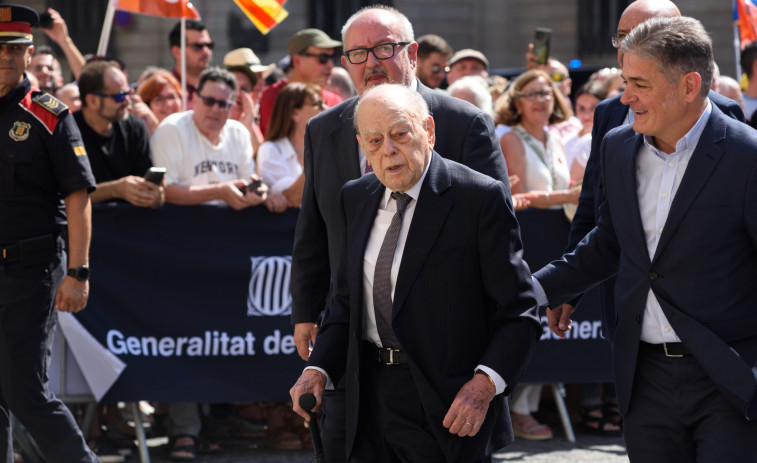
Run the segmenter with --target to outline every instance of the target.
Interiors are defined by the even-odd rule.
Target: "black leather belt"
[[[407,356],[404,351],[397,349],[385,348],[379,347],[372,343],[366,342],[366,348],[369,352],[370,358],[375,359],[379,363],[385,365],[407,365],[408,361]]]
[[[651,352],[665,355],[666,357],[677,358],[683,357],[692,355],[691,353],[682,342],[672,343],[652,344],[641,341],[640,344],[641,349]]]
[[[20,256],[21,254],[19,245],[10,245],[6,246],[3,246],[0,255],[0,262],[5,263],[11,263],[20,261]]]
[[[58,248],[56,235],[52,234],[48,234],[22,240],[14,244],[0,245],[0,264],[8,264],[18,262],[23,266],[30,266],[50,263],[55,260]]]

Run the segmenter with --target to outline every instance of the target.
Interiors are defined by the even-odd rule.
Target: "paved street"
[[[588,462],[617,463],[629,463],[621,438],[607,438],[577,433],[577,444],[568,443],[560,433],[550,441],[537,442],[520,440],[508,448],[494,455],[494,462],[520,462],[579,463]],[[276,451],[260,448],[260,441],[250,440],[231,440],[224,445],[225,452],[220,455],[199,457],[196,461],[203,463],[235,463],[250,462],[273,463],[310,463],[313,459],[313,451]],[[153,463],[169,463],[166,448],[163,444],[165,439],[150,441],[150,456]],[[130,461],[139,461],[136,455]]]

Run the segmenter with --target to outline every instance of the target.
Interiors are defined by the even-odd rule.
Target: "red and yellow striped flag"
[[[119,0],[116,10],[124,10],[149,15],[164,17],[178,18],[199,19],[200,15],[189,0]]]
[[[742,49],[750,42],[757,40],[757,7],[749,0],[737,0],[737,4],[738,22],[740,34],[741,48]]]
[[[233,0],[237,5],[263,34],[266,34],[277,25],[283,21],[288,16],[288,12],[282,7],[287,0]]]

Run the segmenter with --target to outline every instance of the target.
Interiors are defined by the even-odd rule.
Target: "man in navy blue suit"
[[[402,85],[381,85],[365,93],[356,108],[357,139],[375,172],[347,183],[340,193],[339,212],[342,249],[329,316],[320,330],[306,369],[291,391],[296,412],[308,416],[297,404],[301,393],[313,392],[319,402],[327,384],[345,378],[347,454],[349,462],[490,462],[492,452],[513,441],[505,395],[516,385],[540,335],[528,267],[522,259],[522,243],[506,184],[435,154],[435,123],[421,94]]]
[[[622,94],[600,103],[595,110],[591,149],[585,172],[578,206],[572,222],[566,253],[572,251],[577,245],[597,224],[599,208],[604,199],[603,186],[601,181],[599,148],[603,138],[610,130],[623,125],[630,125],[633,121],[633,113],[621,100]],[[668,0],[636,0],[625,9],[620,18],[616,33],[613,37],[613,44],[618,50],[618,63],[622,68],[622,52],[620,46],[623,40],[635,27],[648,19],[656,17],[679,17],[681,13],[674,3]],[[611,340],[614,334],[614,311],[613,296],[614,278],[601,285],[601,303],[604,338]],[[737,103],[715,92],[709,91],[709,99],[726,114],[740,121],[744,121],[743,111]]]
[[[613,361],[619,408],[624,417],[624,435],[630,459],[635,462],[676,462],[757,461],[757,341],[756,292],[757,268],[757,131],[725,115],[708,97],[714,69],[711,40],[699,21],[687,17],[653,18],[634,28],[622,41],[622,75],[628,86],[620,99],[633,113],[633,125],[615,128],[603,138],[599,154],[604,200],[599,210],[599,223],[573,251],[535,273],[534,277],[544,291],[539,300],[557,308],[547,313],[550,329],[563,336],[570,328],[570,308],[559,304],[616,274]]]

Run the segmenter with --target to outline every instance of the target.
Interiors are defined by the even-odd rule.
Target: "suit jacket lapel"
[[[353,127],[353,112],[358,99],[357,97],[353,97],[344,104],[338,118],[339,124],[332,127],[329,132],[332,139],[332,146],[338,147],[340,152],[333,154],[342,161],[336,163],[344,183],[350,180],[355,179],[361,176],[360,166],[358,152],[358,145],[355,131]]]
[[[434,151],[430,167],[421,189],[404,248],[396,283],[393,302],[393,316],[396,317],[404,302],[415,278],[422,266],[428,254],[434,245],[452,206],[451,202],[440,195],[451,186],[450,177],[442,158]]]
[[[607,152],[607,158],[617,158],[620,164],[617,178],[604,178],[607,200],[612,196],[610,192],[612,183],[617,181],[619,190],[623,192],[619,197],[624,200],[623,209],[619,210],[616,203],[611,203],[614,225],[617,235],[630,236],[636,241],[633,245],[643,250],[642,254],[648,262],[649,260],[643,225],[641,219],[637,190],[636,167],[636,156],[643,142],[643,135],[636,134],[624,141],[617,153]],[[623,230],[628,230],[632,233],[624,233]],[[625,220],[631,223],[624,224]],[[605,162],[613,162],[606,159]],[[613,168],[611,172],[617,172]],[[611,145],[607,145],[609,150]]]
[[[363,295],[363,271],[365,250],[373,225],[377,210],[385,190],[382,184],[376,178],[366,186],[364,195],[359,203],[363,206],[353,212],[353,217],[348,227],[347,236],[350,260],[348,264],[348,271],[351,311],[352,316],[357,314],[359,322],[355,325],[362,336]]]
[[[722,157],[723,153],[721,148],[718,144],[726,138],[726,127],[722,119],[724,115],[713,105],[712,112],[688,165],[674,198],[657,247],[653,261],[659,257],[675,233],[678,226],[683,218],[709,178]]]

